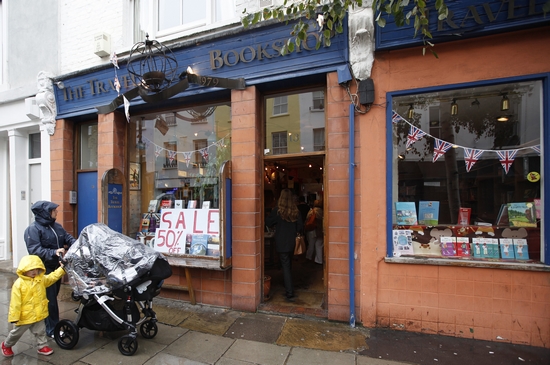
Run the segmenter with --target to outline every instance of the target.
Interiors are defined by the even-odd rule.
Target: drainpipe
[[[354,263],[354,199],[354,169],[355,165],[354,152],[354,116],[355,108],[352,102],[349,107],[349,184],[349,213],[349,284],[350,316],[350,325],[353,329],[355,326],[355,292],[354,288],[355,284]]]

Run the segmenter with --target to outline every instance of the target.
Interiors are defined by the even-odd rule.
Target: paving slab
[[[279,337],[287,318],[281,316],[262,314],[246,314],[241,317],[237,318],[223,336],[236,339],[250,340],[272,344],[276,343],[276,342]]]
[[[146,365],[208,365],[205,363],[175,356],[163,353],[159,353],[143,364]]]
[[[302,365],[306,364],[325,365],[355,365],[355,355],[348,353],[344,353],[324,351],[313,351],[296,347],[291,350],[288,360],[287,359],[286,365]]]
[[[224,335],[230,327],[235,321],[236,319],[241,317],[241,313],[236,311],[214,308],[216,309],[209,310],[197,311],[190,314],[179,326],[191,330],[218,335]]]
[[[289,347],[253,341],[243,340],[236,340],[235,342],[224,355],[223,357],[237,360],[265,365],[284,365],[291,348]]]
[[[174,356],[205,363],[208,364],[215,364],[229,348],[233,344],[234,340],[220,336],[193,331],[189,331],[164,349],[163,352]]]
[[[277,344],[289,346],[296,346],[313,349],[317,349],[329,351],[346,351],[355,353],[363,350],[367,347],[368,330],[360,327],[352,328],[343,324],[320,320],[309,320],[297,318],[289,318],[285,323]]]

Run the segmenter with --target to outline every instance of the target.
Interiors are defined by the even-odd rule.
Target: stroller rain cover
[[[121,288],[125,285],[132,282],[149,271],[157,259],[166,260],[162,254],[147,246],[133,239],[111,229],[106,224],[96,223],[87,226],[83,229],[79,237],[71,246],[65,255],[65,270],[69,277],[69,283],[76,295],[82,296],[105,293]]]

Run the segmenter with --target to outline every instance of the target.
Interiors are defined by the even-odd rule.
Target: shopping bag
[[[316,229],[316,215],[314,210],[312,208],[308,214],[305,225],[305,231],[312,231]]]
[[[303,236],[299,234],[296,237],[296,243],[295,248],[294,255],[299,255],[305,253],[305,241]]]

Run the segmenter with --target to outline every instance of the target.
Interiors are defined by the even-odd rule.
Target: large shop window
[[[206,234],[217,222],[219,226],[219,211],[222,205],[221,196],[220,168],[231,157],[231,109],[229,103],[166,111],[133,116],[130,123],[129,155],[130,221],[130,235],[162,251],[170,247],[168,254],[198,256],[220,256],[219,238],[218,234]],[[180,216],[180,222],[175,218],[172,227],[174,237],[162,237],[167,243],[159,242],[157,229],[167,222],[160,219],[163,210],[174,210],[172,217]],[[203,223],[205,227],[196,226]]]
[[[543,149],[541,138],[543,134],[542,81],[528,81],[394,97],[392,103],[393,156],[391,165],[393,227],[391,234],[393,256],[422,256],[465,260],[536,263],[542,260],[542,224],[543,208],[540,203],[544,193],[542,181]]]

